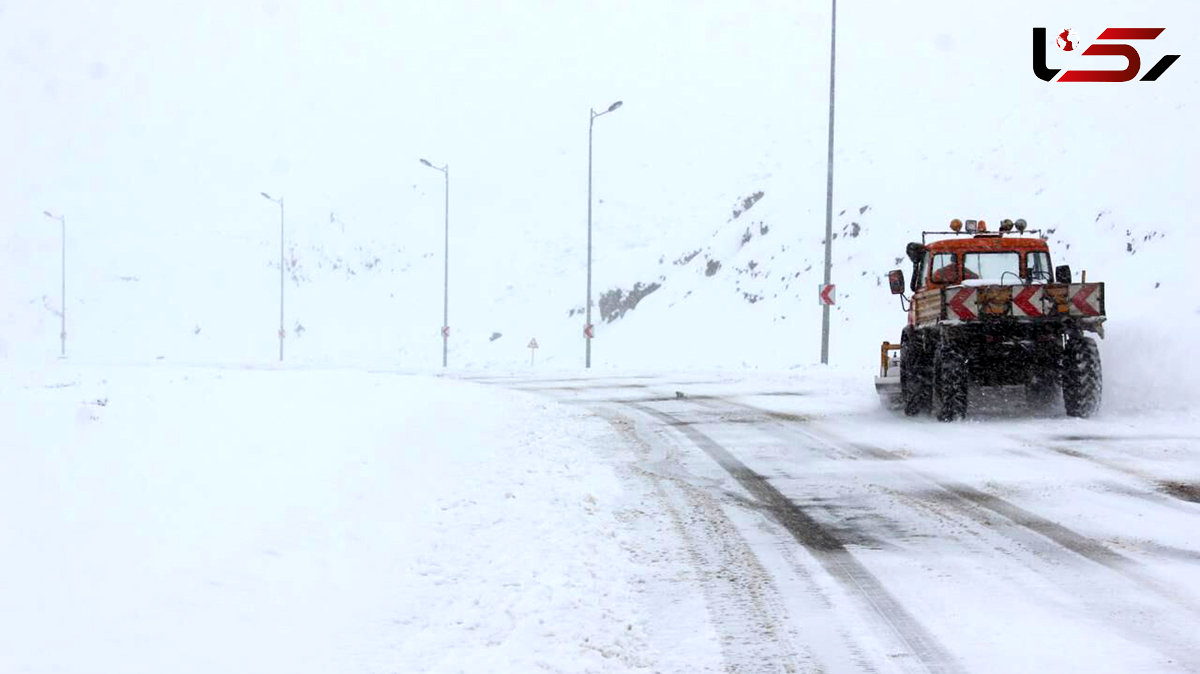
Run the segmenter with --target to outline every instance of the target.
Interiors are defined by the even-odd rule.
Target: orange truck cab
[[[899,345],[889,341],[881,344],[881,371],[875,386],[887,403],[901,406],[909,416],[933,411],[944,422],[964,417],[971,388],[1024,385],[1028,404],[1040,406],[1061,396],[1068,416],[1089,416],[1099,407],[1101,388],[1099,351],[1087,332],[1103,337],[1103,324],[1106,318],[1104,284],[1072,279],[1069,266],[1052,267],[1047,241],[1026,228],[1025,220],[1003,220],[996,232],[989,231],[984,220],[952,220],[948,232],[922,232],[922,241],[909,243],[905,251],[914,268],[908,285],[913,297],[904,299],[905,281],[901,269],[887,273],[892,294],[900,295],[908,318]]]
[[[996,284],[1019,284],[1027,282],[1051,282],[1053,278],[1049,249],[1045,241],[1040,238],[1014,237],[1002,237],[998,234],[981,233],[969,238],[950,239],[931,242],[925,248],[918,273],[913,276],[913,292],[926,288],[936,288],[968,281],[978,281]]]

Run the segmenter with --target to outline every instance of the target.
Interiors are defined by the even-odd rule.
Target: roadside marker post
[[[836,291],[836,284],[821,284],[818,288],[820,305],[825,306],[835,305]]]

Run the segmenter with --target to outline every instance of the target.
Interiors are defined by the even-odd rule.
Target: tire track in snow
[[[753,471],[717,442],[691,424],[670,414],[641,403],[626,403],[628,407],[655,418],[676,429],[718,464],[763,505],[764,509],[791,534],[796,541],[806,548],[828,573],[853,595],[863,598],[887,629],[913,656],[926,672],[959,672],[963,669],[944,646],[918,622],[848,550],[840,540],[799,506],[785,496],[765,478]]]
[[[1018,546],[1010,551],[999,547],[995,551],[1066,588],[1073,588],[1088,613],[1113,616],[1109,626],[1171,659],[1166,661],[1200,672],[1200,658],[1193,640],[1178,626],[1192,623],[1194,618],[1166,612],[1134,595],[1125,595],[1130,604],[1121,604],[1102,596],[1092,596],[1091,588],[1079,584],[1064,561],[1082,558],[1131,581],[1195,615],[1200,612],[1195,602],[1183,597],[1169,587],[1142,573],[1138,563],[1100,542],[1018,506],[1002,498],[951,480],[943,480],[908,466],[897,466],[894,470],[907,475],[910,480],[930,486],[924,491],[884,489],[916,509],[977,524],[966,532],[981,537],[980,542],[1004,538]],[[808,445],[824,449],[831,460],[883,460],[900,463],[909,458],[901,453],[843,438],[832,432],[820,430],[820,423],[808,418],[749,405],[735,400],[760,394],[751,391],[722,395],[681,396],[669,388],[684,382],[660,383],[662,393],[655,394],[652,387],[628,391],[634,396],[586,396],[586,385],[577,388],[579,395],[562,401],[589,405],[618,404],[635,406],[662,403],[692,403],[720,413],[714,419],[698,421],[674,417],[665,424],[684,434],[706,424],[742,424],[767,429],[773,425],[781,438],[795,440],[798,433]],[[998,528],[988,515],[996,515],[1014,526]],[[1012,554],[1024,548],[1028,554]],[[739,409],[749,414],[736,414]]]
[[[947,495],[941,500],[952,507],[982,508],[1001,516],[1019,527],[1029,530],[1086,559],[1119,572],[1123,572],[1137,564],[1133,560],[1080,533],[1029,511],[1001,497],[987,493],[962,483],[939,479],[907,466],[903,471]],[[778,413],[752,405],[723,398],[715,398],[725,406],[735,407],[758,414],[792,432],[819,443],[849,458],[867,458],[899,462],[907,459],[902,455],[874,445],[847,441],[828,432],[822,432],[803,420],[790,420]]]
[[[907,472],[945,494],[941,501],[947,506],[966,511],[977,521],[979,507],[994,513],[1016,525],[1050,541],[1062,548],[1098,564],[1127,575],[1136,562],[1098,542],[1068,528],[1038,515],[998,496],[992,495],[961,483],[940,480],[910,468]],[[685,401],[693,402],[716,412],[728,412],[732,409],[739,409],[756,416],[748,419],[721,418],[723,423],[773,423],[789,432],[800,434],[834,452],[837,458],[869,458],[877,460],[904,461],[906,457],[886,449],[858,442],[850,442],[812,428],[809,419],[791,414],[763,408],[719,395],[689,395],[683,398],[672,396],[658,396],[628,399],[611,399],[603,401],[637,407],[645,403]],[[668,424],[680,428],[692,425],[696,422],[673,418]],[[1141,576],[1129,576],[1140,582],[1147,582]],[[1163,592],[1162,588],[1154,585],[1152,589]],[[741,395],[770,395],[754,393]],[[1194,611],[1198,607],[1186,606]]]
[[[1098,541],[1038,515],[1007,500],[955,481],[943,480],[911,467],[896,466],[891,473],[902,472],[914,480],[925,483],[930,488],[918,494],[887,490],[894,496],[921,508],[943,507],[981,525],[990,534],[1006,538],[1020,546],[1029,545],[1033,540],[1034,557],[1053,562],[1056,550],[1081,557],[1102,567],[1194,616],[1200,614],[1200,605],[1154,578],[1143,573],[1137,561],[1115,551]],[[731,407],[762,416],[761,421],[825,446],[835,458],[868,459],[903,462],[906,456],[873,445],[847,440],[829,431],[815,428],[813,423],[803,418],[790,420],[776,412],[717,396],[700,403],[713,411],[727,411]],[[1200,663],[1194,640],[1182,635],[1170,635],[1148,628],[1139,621],[1127,623],[1112,623],[1116,628],[1153,649],[1168,652],[1180,663]],[[995,514],[1031,535],[1034,539],[992,526],[982,511]],[[1054,565],[1028,567],[1050,579],[1064,582]],[[1085,602],[1104,608],[1101,601],[1084,598]],[[1056,548],[1035,544],[1038,540],[1051,542]]]
[[[1176,592],[1141,573],[1139,563],[1096,540],[1058,523],[1043,517],[1008,500],[956,481],[942,480],[907,466],[904,471],[925,482],[942,494],[941,502],[971,515],[975,507],[987,510],[1017,526],[1050,541],[1059,547],[1115,572],[1157,593],[1179,606],[1200,615],[1200,606],[1181,597]],[[810,427],[800,428],[798,424],[790,424],[792,430],[835,447],[859,452],[876,459],[903,461],[905,457],[877,446],[847,441],[829,432]],[[745,405],[751,409],[760,409],[750,405]]]
[[[792,632],[771,577],[713,495],[684,479],[645,465],[654,451],[650,443],[636,429],[636,422],[622,414],[601,413],[620,434],[630,439],[642,461],[630,468],[649,482],[660,506],[666,511],[672,528],[682,542],[711,618],[710,623],[716,632],[726,672],[781,672],[786,673],[821,671],[813,656]],[[760,637],[748,640],[748,632]]]
[[[1097,456],[1062,443],[1066,441],[1087,441],[1096,445],[1113,447],[1118,442],[1137,442],[1171,440],[1191,441],[1197,439],[1187,436],[1151,436],[1124,438],[1109,438],[1101,436],[1052,436],[1045,445],[1030,442],[1027,438],[1009,436],[1026,445],[1053,452],[1059,455],[1083,461],[1134,478],[1139,482],[1147,485],[1144,497],[1186,512],[1193,512],[1186,504],[1198,502],[1193,491],[1196,485],[1171,479],[1171,477],[1155,475],[1148,471],[1126,465],[1119,460]]]

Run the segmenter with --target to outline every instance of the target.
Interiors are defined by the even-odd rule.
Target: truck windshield
[[[1031,252],[1027,254],[1026,261],[1028,280],[1033,283],[1046,282],[1044,283],[1053,282],[1049,255],[1045,252]]]
[[[963,280],[979,280],[997,283],[1017,283],[1021,282],[1020,271],[1019,254],[1015,252],[973,252],[964,254],[963,267]]]

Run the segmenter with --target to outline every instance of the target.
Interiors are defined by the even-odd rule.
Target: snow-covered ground
[[[0,421],[7,432],[0,467],[0,544],[3,550],[0,669],[13,672],[638,671],[1196,671],[1200,656],[1191,637],[1200,621],[1196,519],[1200,514],[1200,416],[1193,410],[1115,411],[1085,422],[983,400],[969,421],[954,425],[906,419],[883,411],[852,373],[812,369],[774,375],[705,371],[655,376],[457,372],[454,377],[342,370],[78,365],[63,361],[50,368],[6,368],[0,394]]]
[[[534,671],[549,662],[555,671],[625,671],[647,661],[646,642],[633,582],[638,572],[628,552],[640,545],[617,517],[630,506],[613,468],[612,431],[600,420],[532,398],[445,380],[333,371],[278,371],[160,367],[104,369],[63,366],[41,371],[5,372],[0,394],[0,425],[6,432],[0,463],[0,595],[0,672],[169,672]]]

